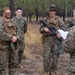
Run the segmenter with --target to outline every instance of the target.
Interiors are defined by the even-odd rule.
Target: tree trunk
[[[19,8],[21,4],[21,0],[18,0],[18,6]]]
[[[14,4],[14,0],[9,0],[9,5],[11,12],[11,16],[12,18],[15,14],[15,9]]]
[[[32,22],[32,14],[29,10],[29,22]]]
[[[35,0],[35,11],[36,19],[36,23],[38,20],[38,4],[37,0]]]
[[[67,16],[67,0],[66,0],[65,5],[66,6],[65,8],[66,18]]]
[[[28,12],[29,14],[28,9],[28,0],[27,0],[26,7],[26,12],[27,22],[28,20]]]
[[[50,9],[51,1],[51,0],[48,0],[48,6]]]
[[[38,8],[36,8],[36,21],[38,21]]]
[[[42,17],[45,17],[45,3],[43,1],[42,6]]]

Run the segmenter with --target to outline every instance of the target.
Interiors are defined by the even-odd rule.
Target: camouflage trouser
[[[75,56],[73,57],[71,57],[70,60],[70,65],[68,69],[69,73],[68,75],[75,75]]]
[[[21,63],[22,57],[25,47],[24,41],[23,43],[20,43],[20,47],[21,47],[18,53],[18,58],[19,58],[18,62]]]
[[[4,49],[0,49],[0,75],[6,75],[5,71],[7,58],[8,55],[8,65],[9,75],[14,75],[17,69],[18,63],[18,53],[15,52],[14,53],[12,49],[8,50],[9,49],[2,50]]]
[[[75,75],[75,73],[69,72],[68,75]]]
[[[20,49],[18,53],[18,59],[19,57],[18,63],[21,63],[22,57],[24,50],[22,50]]]
[[[0,49],[0,75],[5,75],[6,74],[5,71],[6,63],[5,65],[6,61],[5,59],[6,57],[6,52]]]
[[[44,51],[43,55],[44,59],[44,70],[47,72],[49,72],[57,70],[58,61],[59,53],[59,49],[62,47],[62,43],[58,44],[59,43],[58,40],[52,37],[47,37],[46,39],[45,37],[44,46]],[[61,47],[59,47],[60,45]]]

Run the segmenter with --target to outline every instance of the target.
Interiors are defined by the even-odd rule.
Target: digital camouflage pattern
[[[16,36],[18,39],[19,40],[19,35],[18,34],[20,32],[16,33],[16,29],[15,29],[15,26],[14,23],[12,21],[7,21],[3,17],[0,19],[0,75],[5,75],[6,73],[5,73],[5,67],[6,67],[7,58],[8,58],[8,67],[9,69],[8,70],[9,70],[9,75],[14,75],[17,69],[17,66],[18,66],[18,61],[16,59],[18,59],[18,53],[17,52],[18,52],[18,47],[20,46],[16,44],[11,42],[11,40],[14,33],[16,34],[14,36]],[[6,23],[7,23],[7,26],[6,26]],[[13,45],[10,44],[12,43]],[[9,29],[7,30],[7,28]],[[10,29],[12,30],[10,31]],[[13,50],[14,48],[15,50]],[[14,52],[14,51],[16,51]],[[18,29],[19,29],[19,28]],[[10,33],[11,32],[11,33]],[[16,57],[16,58],[15,58]]]
[[[75,25],[75,23],[73,19],[73,18],[69,20],[68,19],[66,26],[66,30],[68,30],[69,31],[71,27]]]
[[[19,53],[18,51],[19,57],[19,63],[20,63],[22,58],[23,52],[25,48],[25,45],[24,40],[25,42],[24,37],[25,39],[24,35],[27,31],[27,22],[25,18],[21,16],[21,18],[17,18],[16,16],[13,18],[12,19],[14,22],[17,28],[17,26],[19,26],[21,30],[20,34],[19,32],[21,41],[19,42],[20,46]]]
[[[67,38],[65,42],[65,47],[64,48],[66,52],[70,54],[70,62],[69,63],[70,65],[68,71],[69,69],[69,74],[67,75],[75,75],[75,27],[74,25],[71,29],[70,27],[70,30],[67,36]]]
[[[44,62],[44,70],[47,72],[55,71],[57,69],[58,59],[60,52],[62,55],[63,51],[63,43],[59,41],[55,35],[54,36],[50,35],[50,32],[49,34],[44,32],[44,27],[42,24],[40,28],[40,33],[44,34],[43,35],[43,40],[44,52],[43,50],[44,54],[43,52]],[[48,17],[44,18],[45,21],[46,19],[47,25],[55,27],[56,29],[60,29],[59,28],[64,30],[65,28],[63,21],[57,16],[55,16],[55,17],[51,19],[52,18]]]

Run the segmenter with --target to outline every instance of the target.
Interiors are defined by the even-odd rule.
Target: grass
[[[40,43],[40,38],[41,36],[39,32],[39,27],[34,25],[29,24],[28,27],[27,33],[25,35],[25,47],[26,47],[24,52],[23,57],[31,57],[30,52],[31,52],[30,49],[31,51],[31,47],[32,45],[36,46],[34,45]]]

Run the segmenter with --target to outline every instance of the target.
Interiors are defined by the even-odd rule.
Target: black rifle
[[[68,21],[70,27],[71,27],[75,25],[73,21]]]
[[[51,33],[49,34],[53,35],[57,35],[58,33],[56,29],[54,29],[56,28],[52,26],[48,26],[45,20],[40,20],[40,22],[39,23],[43,25],[43,26],[48,28],[49,29]],[[63,38],[61,37],[57,39],[62,42],[63,40]]]

